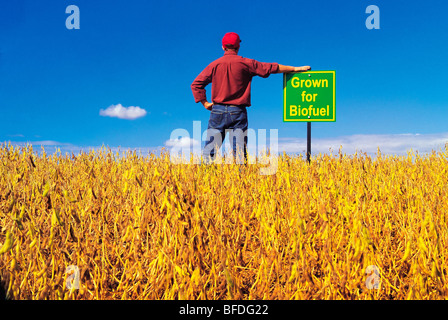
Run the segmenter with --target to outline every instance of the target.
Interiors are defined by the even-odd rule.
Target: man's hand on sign
[[[298,72],[302,72],[311,70],[311,67],[309,66],[303,66],[301,67],[295,67],[295,70],[293,71]]]
[[[206,109],[210,111],[212,110],[213,104],[213,103],[208,102],[205,100],[203,101],[202,102],[202,103],[205,108]]]

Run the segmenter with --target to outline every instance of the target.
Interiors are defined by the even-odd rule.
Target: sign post
[[[307,162],[310,163],[311,151],[311,122],[307,122],[307,149],[306,154],[307,158]]]
[[[284,122],[307,122],[307,161],[310,162],[311,150],[311,122],[336,122],[335,87],[335,71],[308,71],[310,72],[289,73],[285,73],[283,86],[284,92],[284,97],[283,118]]]

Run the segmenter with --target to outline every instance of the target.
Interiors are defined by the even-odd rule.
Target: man
[[[275,63],[265,63],[242,57],[238,55],[241,40],[238,34],[231,32],[225,34],[222,40],[222,48],[224,52],[224,56],[212,62],[196,77],[191,86],[194,98],[196,103],[201,102],[204,107],[211,112],[208,126],[206,143],[204,148],[203,155],[215,159],[215,150],[221,146],[227,131],[232,145],[234,157],[240,155],[237,161],[241,164],[241,151],[244,155],[244,160],[247,160],[247,132],[248,124],[246,108],[250,106],[251,83],[252,77],[257,76],[267,78],[271,73],[301,72],[311,70],[310,66],[295,67],[282,65]],[[207,101],[205,86],[212,82],[212,102]]]

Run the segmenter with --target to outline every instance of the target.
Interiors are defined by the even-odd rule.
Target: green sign
[[[284,73],[284,105],[283,120],[286,122],[332,122],[336,121],[335,94],[335,71],[308,71],[310,72],[290,73]]]

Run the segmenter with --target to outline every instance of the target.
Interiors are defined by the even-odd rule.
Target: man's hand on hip
[[[213,104],[213,103],[208,102],[205,100],[203,101],[201,101],[201,102],[205,108],[206,109],[210,111],[212,110]]]

